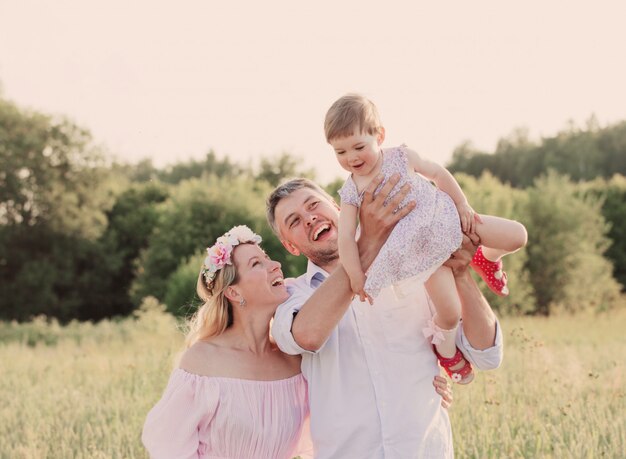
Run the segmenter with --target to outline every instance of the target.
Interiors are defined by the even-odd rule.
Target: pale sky
[[[105,145],[110,154],[132,162],[148,156],[159,166],[202,156],[210,149],[237,162],[257,164],[260,155],[273,156],[286,151],[303,158],[305,167],[315,167],[322,182],[344,175],[323,137],[323,117],[334,100],[347,92],[362,92],[376,103],[387,131],[387,147],[404,142],[425,156],[445,165],[458,144],[469,139],[478,147],[492,152],[498,139],[520,126],[528,127],[532,138],[556,134],[570,119],[582,126],[593,113],[603,125],[626,119],[626,1],[451,1],[443,2],[342,0],[307,2],[293,0],[237,2],[233,1],[61,0],[0,0],[0,82],[3,96],[26,108],[68,116],[76,123],[91,130],[97,143]]]

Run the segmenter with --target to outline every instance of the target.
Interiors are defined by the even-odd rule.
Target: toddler
[[[506,274],[502,269],[501,257],[518,250],[526,244],[527,236],[524,226],[517,222],[497,217],[476,214],[452,174],[440,165],[422,158],[414,151],[404,146],[382,149],[385,133],[375,106],[369,99],[357,94],[348,94],[335,102],[327,112],[324,127],[327,142],[333,147],[340,165],[351,174],[339,192],[341,203],[339,222],[339,251],[341,262],[350,279],[352,291],[363,301],[368,300],[371,304],[381,289],[409,278],[423,282],[434,305],[436,312],[424,333],[434,346],[440,363],[455,382],[467,384],[473,379],[471,365],[465,361],[454,343],[461,312],[461,306],[451,269],[442,265],[461,244],[463,233],[477,233],[482,243],[470,264],[486,282],[490,289],[500,296],[508,295]],[[355,239],[358,219],[358,210],[363,198],[362,192],[379,173],[384,174],[386,180],[396,172],[401,178],[396,189],[409,182],[411,189],[401,206],[411,199],[417,203],[416,208],[399,221],[366,274],[362,271]]]

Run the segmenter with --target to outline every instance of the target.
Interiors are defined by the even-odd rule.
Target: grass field
[[[155,310],[147,310],[136,319],[96,324],[73,323],[63,328],[40,319],[27,324],[0,323],[0,459],[42,458],[146,458],[140,442],[140,432],[146,413],[162,393],[174,358],[183,340],[172,318]],[[560,458],[625,457],[626,445],[625,367],[626,341],[626,311],[599,316],[503,319],[502,323],[505,334],[505,361],[499,370],[481,374],[467,387],[455,386],[455,399],[451,414],[457,458]]]
[[[505,337],[505,359],[500,369],[480,374],[470,386],[455,388],[455,402],[450,412],[457,456],[464,458],[622,458],[626,457],[626,382],[625,378],[626,326],[626,313],[607,315],[548,318],[522,318],[502,320]]]

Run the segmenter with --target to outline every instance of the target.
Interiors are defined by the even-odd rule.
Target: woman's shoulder
[[[271,364],[259,366],[250,362],[245,356],[241,354],[241,350],[234,349],[226,343],[213,340],[197,342],[183,352],[179,360],[178,369],[188,375],[193,375],[197,377],[232,380],[267,381],[288,379],[300,373],[300,356],[292,356],[282,353],[276,345],[271,360]],[[273,370],[268,372],[268,367]]]
[[[209,341],[198,341],[184,351],[179,361],[178,368],[190,374],[201,376],[219,376],[216,372],[220,367],[221,354],[219,346]]]

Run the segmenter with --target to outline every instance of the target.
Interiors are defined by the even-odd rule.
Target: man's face
[[[294,255],[302,254],[320,267],[324,267],[338,259],[338,234],[337,230],[338,220],[338,210],[337,206],[315,190],[307,188],[301,188],[280,201],[275,209],[275,219],[280,235],[281,241],[287,250]]]

